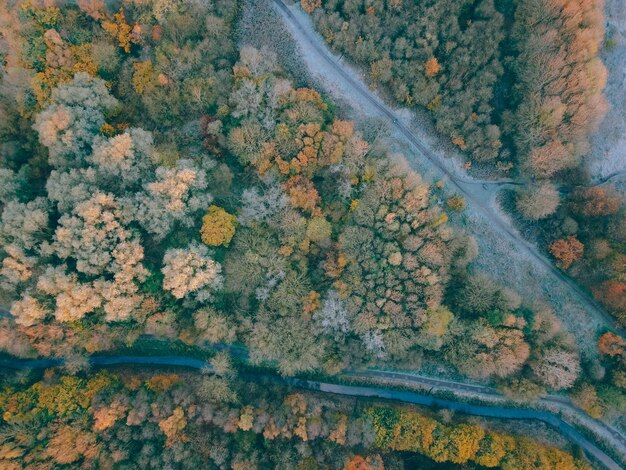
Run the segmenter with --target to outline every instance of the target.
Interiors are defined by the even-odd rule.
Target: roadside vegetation
[[[529,401],[548,392],[568,391],[591,416],[613,418],[626,410],[626,353],[622,337],[598,331],[601,360],[581,359],[578,346],[540,299],[526,299],[470,265],[477,254],[476,242],[448,222],[448,211],[463,211],[464,201],[457,196],[448,197],[403,165],[402,156],[388,154],[367,141],[352,122],[342,119],[330,101],[312,88],[297,87],[269,52],[235,45],[231,38],[238,11],[236,1],[194,2],[79,1],[58,6],[22,0],[0,6],[2,72],[0,109],[6,118],[0,125],[0,297],[12,316],[0,319],[0,350],[18,357],[66,357],[76,377],[45,376],[39,384],[15,382],[0,400],[0,407],[16,407],[29,419],[13,421],[7,408],[0,426],[0,452],[21,462],[33,440],[19,432],[43,416],[41,440],[58,450],[48,455],[37,444],[32,458],[64,464],[119,458],[121,463],[141,447],[120,445],[110,430],[137,441],[126,413],[142,383],[106,375],[80,376],[89,355],[140,348],[153,337],[185,343],[193,352],[209,343],[236,343],[248,349],[252,363],[274,366],[282,375],[322,372],[333,375],[348,367],[378,366],[417,369],[426,362],[477,380],[494,382],[514,398]],[[198,398],[175,380],[162,390],[172,394],[142,404],[146,414],[164,406],[151,421],[164,463],[218,455],[197,452],[183,429],[198,412]],[[242,401],[242,408],[222,410],[224,447],[250,442],[250,458],[262,459],[254,448],[270,417],[259,419],[256,434],[234,434],[243,412],[249,431],[258,406]],[[37,405],[39,390],[69,382],[83,396],[66,399],[79,408],[68,414]],[[551,244],[564,269],[575,269],[586,244],[570,234]],[[537,207],[555,196],[548,182],[537,191],[518,200],[526,213],[539,218],[551,210]],[[477,448],[458,455],[426,445],[413,449],[439,461],[483,463]],[[582,217],[612,215],[613,202],[574,193]],[[237,402],[234,372],[205,379],[223,402]],[[323,421],[303,419],[299,430],[285,429],[284,438],[308,432],[323,436]],[[433,446],[450,440],[464,429],[434,425]],[[515,463],[516,447],[508,439],[494,466],[506,458]],[[444,60],[429,63],[428,73],[438,78],[448,65]],[[229,359],[221,354],[215,370],[230,370]],[[92,414],[103,399],[103,428]],[[492,149],[487,127],[476,139]],[[337,452],[344,461],[360,440]],[[603,259],[608,264],[614,255],[609,241]],[[84,448],[85,452],[66,453],[62,446]],[[273,438],[282,434],[282,425],[275,424]],[[239,456],[228,454],[223,461],[238,462]],[[465,11],[469,27],[475,11]],[[362,459],[381,459],[367,452]],[[75,422],[88,434],[77,434]]]
[[[0,411],[3,417],[0,429],[0,465],[5,469],[34,468],[56,468],[60,466],[146,468],[290,468],[399,469],[408,452],[426,455],[422,463],[430,468],[440,468],[434,463],[463,464],[472,462],[485,467],[508,469],[530,468],[540,462],[541,468],[559,466],[570,469],[591,469],[588,464],[557,448],[529,439],[487,430],[474,423],[447,424],[412,409],[397,409],[373,402],[341,398],[330,399],[313,393],[302,393],[279,385],[235,381],[227,357],[216,355],[211,362],[218,374],[214,376],[168,373],[97,372],[87,377],[48,371],[43,376],[24,381],[6,377],[0,390]]]

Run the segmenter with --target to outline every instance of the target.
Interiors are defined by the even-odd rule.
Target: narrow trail
[[[281,0],[272,0],[284,21],[299,34],[300,38],[295,38],[296,42],[304,40],[332,70],[381,115],[424,157],[428,160],[437,171],[470,203],[481,211],[483,216],[522,251],[542,266],[561,284],[565,287],[574,298],[591,313],[601,319],[603,323],[618,331],[622,335],[626,334],[626,330],[617,326],[615,320],[588,294],[568,276],[556,268],[554,264],[533,245],[526,240],[495,211],[489,206],[493,193],[488,187],[499,186],[523,185],[525,183],[512,180],[493,181],[489,180],[474,180],[461,177],[449,168],[441,157],[416,136],[399,118],[394,111],[368,89],[366,85],[356,79],[334,60],[325,46],[321,45],[319,40],[305,28],[287,5]]]
[[[536,420],[548,424],[572,442],[582,448],[590,458],[610,470],[619,470],[623,467],[614,460],[586,437],[555,414],[546,411],[491,405],[477,405],[449,399],[440,399],[428,394],[368,386],[345,385],[278,376],[269,374],[245,374],[244,378],[255,380],[265,380],[320,392],[355,397],[379,398],[431,407],[442,408],[466,414],[491,418],[515,420]],[[186,367],[205,372],[212,372],[212,365],[199,359],[182,356],[122,356],[91,356],[88,362],[95,367],[107,367],[121,365],[137,366],[145,365]],[[42,369],[61,366],[65,363],[64,358],[37,359],[28,360],[0,358],[0,367],[21,370]],[[620,448],[618,452],[624,452],[625,448]]]
[[[565,194],[569,193],[579,188],[591,188],[600,187],[605,185],[620,177],[626,176],[626,170],[622,171],[615,172],[604,177],[596,180],[588,184],[574,185],[561,185],[559,188],[560,191]]]

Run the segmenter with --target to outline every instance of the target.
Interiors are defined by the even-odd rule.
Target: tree
[[[592,288],[593,296],[605,305],[617,319],[620,324],[626,325],[626,283],[621,282],[614,280],[608,280]]]
[[[503,393],[510,399],[523,402],[533,402],[546,393],[545,389],[536,383],[526,378],[516,378],[514,377],[509,379],[506,383],[501,386]]]
[[[350,330],[350,326],[348,318],[348,313],[343,300],[341,300],[336,290],[329,290],[321,308],[313,314],[313,320],[317,322],[321,331],[334,337],[336,341],[341,341]]]
[[[435,76],[439,73],[441,67],[436,57],[431,57],[426,61],[424,65],[425,71],[426,76],[430,78],[434,77]]]
[[[580,363],[578,355],[575,352],[556,347],[551,347],[542,352],[542,354],[531,362],[531,368],[538,379],[545,385],[554,390],[558,390],[570,388],[577,379],[580,372]]]
[[[89,168],[73,169],[66,171],[53,170],[50,174],[46,183],[46,188],[48,195],[48,199],[56,203],[56,207],[60,213],[64,213],[71,212],[77,205],[90,199],[96,192],[101,192],[100,185],[99,176],[94,168],[90,167]]]
[[[527,170],[531,172],[534,176],[541,178],[550,178],[560,171],[575,167],[578,162],[576,158],[568,150],[564,143],[559,140],[554,139],[541,146],[536,147],[531,150],[525,163]]]
[[[473,314],[485,314],[496,307],[497,298],[499,289],[495,281],[491,278],[483,273],[477,273],[468,277],[456,294],[456,302],[459,307]]]
[[[248,341],[253,362],[258,363],[265,361],[277,361],[279,372],[283,375],[289,376],[297,373],[313,371],[321,366],[321,360],[325,352],[325,342],[311,334],[308,325],[299,318],[290,316],[272,319],[261,317],[257,317]]]
[[[466,207],[466,203],[464,197],[461,195],[457,195],[450,197],[446,202],[447,206],[451,209],[458,212],[462,212],[465,208]]]
[[[50,204],[45,198],[39,197],[27,203],[23,203],[13,200],[9,202],[4,206],[0,220],[0,239],[4,245],[11,244],[23,250],[39,252],[41,243],[44,241],[48,232]]]
[[[153,160],[154,156],[153,137],[151,133],[137,128],[131,128],[122,133],[106,139],[98,136],[94,139],[92,154],[86,158],[96,167],[99,179],[106,179],[106,183],[100,182],[101,186],[106,184],[108,190],[112,191],[115,187],[119,191],[136,189],[141,181],[152,177],[154,170]]]
[[[344,470],[371,470],[371,467],[363,457],[359,455],[356,455],[350,459],[344,466]]]
[[[602,94],[606,81],[606,70],[597,56],[603,37],[603,22],[602,1],[593,0],[571,4],[560,0],[528,0],[516,10],[512,33],[516,50],[513,69],[520,103],[511,115],[515,130],[513,135],[519,158],[531,172],[540,177],[550,177],[562,170],[575,167],[589,148],[588,137],[599,125],[607,106]]]
[[[560,201],[560,196],[554,184],[547,182],[536,184],[518,192],[516,203],[517,208],[524,217],[531,220],[536,220],[543,219],[555,213]]]
[[[554,257],[558,260],[558,264],[564,269],[568,269],[574,262],[579,260],[582,256],[584,251],[584,246],[578,239],[573,236],[569,236],[569,237],[555,241],[550,246],[550,251]]]
[[[332,227],[330,223],[323,217],[313,217],[309,222],[307,226],[307,230],[306,234],[308,239],[313,242],[321,242],[329,239],[332,233]]]
[[[213,358],[212,356],[210,363],[216,375],[223,377],[226,376],[232,376],[234,371],[233,370],[233,366],[232,359],[229,353],[223,351],[219,351]]]
[[[622,203],[622,199],[614,188],[605,188],[597,186],[579,190],[573,194],[572,201],[573,207],[576,212],[588,217],[601,217],[616,214],[619,210]]]
[[[594,386],[590,384],[581,384],[572,392],[571,396],[573,402],[585,411],[592,417],[596,419],[601,418],[604,413],[604,409],[600,401]]]
[[[54,433],[50,440],[46,449],[46,454],[50,457],[58,464],[65,465],[77,462],[80,458],[93,459],[98,455],[99,447],[96,442],[96,435],[92,433],[82,431],[81,429],[67,425],[61,425]]]
[[[198,167],[190,160],[180,159],[174,168],[160,167],[156,169],[156,181],[144,184],[144,191],[136,194],[129,202],[131,206],[134,218],[150,233],[158,240],[163,239],[173,228],[175,224],[179,223],[187,227],[193,226],[194,220],[191,215],[199,210],[208,206],[213,197],[207,192],[206,172]]]
[[[321,7],[321,0],[301,0],[301,5],[304,11],[310,14],[311,13],[317,8]]]
[[[427,310],[427,316],[426,320],[421,326],[418,344],[425,349],[437,351],[443,346],[444,340],[444,336],[448,331],[449,326],[455,316],[444,306],[439,306],[439,307]]]
[[[212,204],[203,218],[203,224],[201,230],[201,237],[203,242],[209,246],[220,246],[218,245],[228,246],[235,233],[237,216],[227,213],[224,209]]]
[[[97,432],[101,432],[114,426],[116,422],[125,417],[129,407],[120,400],[116,400],[108,406],[103,406],[98,408],[93,411],[93,415],[94,421],[93,430]]]
[[[263,188],[257,187],[248,188],[243,191],[241,198],[241,207],[238,218],[239,223],[248,226],[252,223],[268,222],[275,216],[280,215],[290,202],[281,187],[273,182]]]
[[[11,313],[15,319],[15,322],[20,325],[27,326],[32,326],[38,323],[47,316],[48,312],[39,303],[36,299],[29,295],[25,295],[18,301],[14,302],[11,308]]]
[[[0,168],[0,203],[5,204],[5,205],[14,199],[17,194],[18,188],[16,181],[16,177],[15,173],[11,170],[7,168]]]
[[[94,287],[89,284],[80,283],[75,274],[66,274],[66,266],[61,265],[55,268],[49,266],[39,278],[37,284],[37,289],[56,298],[56,308],[53,314],[57,320],[63,322],[69,322],[82,319],[87,313],[91,313],[102,305],[102,298]]]
[[[175,298],[180,299],[192,296],[201,302],[210,299],[214,292],[222,287],[221,265],[209,257],[208,249],[203,245],[193,242],[185,248],[167,250],[164,255],[162,272],[164,276],[163,283],[163,288],[171,292]]]
[[[187,420],[183,409],[179,406],[173,410],[172,415],[158,423],[160,429],[166,436],[169,443],[170,443],[179,438],[182,432],[187,425]]]
[[[79,166],[90,151],[93,140],[105,122],[104,113],[118,105],[118,101],[110,95],[104,81],[90,76],[85,73],[81,72],[76,74],[73,80],[54,89],[51,96],[51,104],[44,110],[36,116],[33,128],[38,132],[40,143],[49,149],[49,162],[53,167],[62,169]]]
[[[612,332],[605,332],[598,340],[598,347],[601,353],[605,355],[612,356],[616,356],[623,355],[626,351],[626,340]]]
[[[147,273],[140,263],[143,258],[143,247],[139,244],[137,235],[122,225],[123,214],[120,203],[110,194],[97,193],[88,200],[77,205],[71,214],[65,214],[60,218],[51,247],[60,258],[66,260],[70,258],[76,262],[76,270],[84,274],[99,275],[105,272],[113,274],[126,271],[131,272],[139,279],[143,279]]]
[[[119,12],[113,15],[113,21],[109,21],[107,20],[102,22],[102,28],[106,31],[118,41],[118,45],[127,53],[130,53],[131,47],[131,43],[134,42],[132,35],[133,28],[128,23],[127,25],[123,8],[120,8]]]
[[[487,377],[492,374],[501,377],[506,377],[520,370],[530,355],[530,347],[524,338],[523,332],[515,328],[495,328],[480,320],[467,327],[471,338],[468,347],[469,356],[464,357],[463,349],[453,353],[452,357],[463,372],[476,377]]]
[[[480,442],[480,447],[476,455],[475,462],[481,466],[490,467],[497,467],[503,459],[511,450],[515,448],[515,440],[513,437],[491,432],[486,434],[484,438]]]
[[[318,192],[312,182],[306,178],[300,175],[298,175],[291,178],[285,183],[284,188],[290,199],[290,201],[293,207],[301,209],[312,214],[315,213],[316,207],[320,199]]]

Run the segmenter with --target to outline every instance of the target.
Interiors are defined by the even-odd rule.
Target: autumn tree
[[[602,2],[595,0],[571,4],[563,0],[529,0],[516,9],[513,36],[517,53],[515,60],[516,87],[519,94],[519,104],[511,118],[516,128],[515,141],[519,160],[535,175],[541,177],[551,177],[562,170],[575,167],[589,148],[588,137],[598,126],[606,110],[606,103],[602,95],[606,80],[606,70],[597,56],[604,35]],[[587,84],[581,88],[580,83]]]
[[[220,207],[211,205],[202,220],[201,237],[203,242],[209,246],[217,246],[221,245],[228,246],[235,233],[236,223],[236,216],[230,214]]]
[[[54,89],[51,96],[51,104],[35,117],[34,129],[38,132],[40,143],[49,149],[49,163],[57,168],[66,168],[79,166],[90,151],[93,140],[105,122],[105,113],[118,105],[118,101],[110,95],[103,80],[98,79],[81,72],[76,74],[73,81]]]
[[[614,333],[610,332],[605,332],[598,340],[598,347],[601,353],[610,356],[616,356],[623,355],[626,351],[626,340]]]
[[[577,191],[573,194],[571,204],[576,212],[588,217],[600,217],[610,215],[617,213],[623,201],[614,188],[605,188],[597,186]]]
[[[534,373],[541,382],[553,390],[558,390],[570,388],[577,379],[580,372],[580,363],[578,355],[575,352],[560,348],[553,347],[542,351],[541,355],[531,362],[531,367]]]
[[[592,417],[596,419],[601,418],[604,413],[604,410],[596,391],[593,385],[589,384],[582,384],[572,391],[571,396],[574,403],[585,411]]]
[[[301,0],[301,5],[304,11],[308,13],[312,13],[315,9],[320,7],[321,5],[321,0]]]
[[[211,194],[207,192],[206,172],[190,160],[180,159],[173,168],[157,167],[155,181],[144,183],[144,190],[136,193],[128,201],[135,219],[150,233],[157,239],[162,239],[178,224],[188,227],[192,226],[194,222],[192,214],[207,207],[212,200]]]
[[[564,269],[568,269],[572,264],[580,259],[584,252],[584,246],[578,239],[573,236],[562,239],[560,239],[552,243],[549,248],[553,256],[558,260],[558,264]]]
[[[170,249],[165,252],[162,271],[164,276],[163,283],[163,288],[171,293],[175,298],[180,299],[191,296],[200,301],[207,301],[222,285],[221,266],[209,257],[208,249],[204,246],[193,242],[185,248]]]
[[[424,66],[425,70],[425,73],[427,77],[431,78],[437,75],[440,71],[441,67],[436,57],[432,57],[426,61]]]
[[[516,203],[517,208],[524,217],[531,220],[543,219],[555,213],[560,201],[560,196],[555,186],[548,182],[544,182],[525,189],[518,192]]]

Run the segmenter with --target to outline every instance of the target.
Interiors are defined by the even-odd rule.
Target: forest
[[[475,463],[484,467],[506,469],[559,467],[574,470],[590,470],[589,464],[556,448],[540,444],[529,439],[487,430],[473,423],[450,424],[408,409],[398,410],[379,403],[361,403],[345,399],[328,399],[322,396],[289,390],[276,385],[241,383],[228,378],[229,372],[222,370],[221,378],[182,375],[174,373],[145,374],[97,372],[88,378],[47,372],[37,380],[0,387],[0,410],[4,419],[0,439],[0,463],[3,469],[42,468],[227,468],[236,470],[270,468],[314,469],[319,468],[367,469],[378,470],[403,468],[403,457],[408,452],[425,454],[424,468],[450,468],[435,463]],[[216,393],[215,380],[228,380],[230,395]]]
[[[545,394],[563,391],[592,417],[619,421],[626,414],[626,341],[612,331],[598,331],[597,357],[586,357],[551,308],[540,299],[526,298],[471,265],[478,253],[477,242],[448,219],[464,209],[463,199],[427,182],[407,166],[403,157],[380,148],[316,89],[299,86],[271,52],[233,42],[239,8],[236,1],[148,0],[53,2],[14,0],[1,3],[0,162],[0,306],[11,314],[0,316],[0,352],[17,357],[61,357],[67,360],[66,370],[6,378],[0,390],[0,463],[7,468],[57,468],[71,465],[135,468],[196,468],[210,462],[211,468],[262,468],[291,461],[289,468],[400,468],[401,452],[417,452],[434,461],[505,468],[533,468],[529,461],[562,462],[564,468],[589,468],[578,458],[538,442],[492,432],[474,424],[442,423],[415,410],[349,403],[277,388],[268,390],[241,381],[227,354],[216,355],[217,376],[192,377],[167,374],[97,373],[88,369],[87,357],[131,348],[147,336],[208,350],[217,344],[235,344],[249,351],[251,366],[270,367],[282,375],[313,374],[335,375],[347,368],[375,366],[412,369],[439,367],[446,373],[494,384],[512,400],[528,403]],[[366,56],[382,43],[406,57],[426,57],[425,78],[398,97],[458,118],[461,104],[477,116],[466,123],[438,121],[439,131],[457,136],[478,161],[495,161],[508,151],[530,168],[549,141],[517,142],[515,135],[519,110],[489,109],[495,84],[512,74],[492,56],[469,72],[452,65],[480,51],[469,40],[476,33],[500,43],[505,16],[488,3],[454,7],[467,26],[444,27],[465,49],[451,47],[448,61],[441,54],[453,37],[427,51],[405,42],[428,36],[445,11],[443,1],[432,6],[423,26],[407,32],[397,24],[405,43],[394,47],[381,35],[395,30],[372,19],[394,17],[382,9],[343,5],[347,14],[366,15],[381,37],[363,40],[354,53]],[[533,217],[560,226],[549,248],[561,266],[591,283],[594,294],[624,318],[624,207],[618,196],[601,188],[574,190],[552,218]],[[549,135],[572,151],[563,161],[577,160],[591,128],[571,128],[572,114],[536,133]],[[543,181],[539,192],[513,196],[534,215],[553,183]],[[311,10],[324,31],[342,18],[329,3]],[[469,89],[429,105],[448,86],[474,83],[484,87],[483,94]],[[593,58],[578,57],[571,74],[600,73]],[[575,95],[566,106],[602,106],[600,94]],[[371,70],[383,75],[392,70],[384,53]],[[398,80],[415,67],[398,59]],[[346,34],[358,37],[360,20],[346,24]],[[520,51],[516,68],[533,68]],[[600,39],[591,32],[582,39],[596,45]],[[517,10],[520,23],[531,13]],[[435,97],[417,96],[428,87]]]
[[[626,324],[626,244],[624,238],[626,219],[626,201],[610,184],[592,186],[584,160],[590,151],[589,136],[598,129],[608,106],[602,94],[608,74],[599,56],[604,40],[603,2],[596,0],[439,1],[434,0],[421,2],[340,0],[321,1],[301,0],[302,8],[310,14],[318,31],[335,51],[349,58],[363,70],[373,88],[387,94],[396,103],[405,107],[421,109],[431,117],[437,131],[464,155],[466,168],[474,167],[500,177],[509,175],[524,183],[518,190],[509,192],[502,204],[517,220],[518,227],[543,249],[557,265],[580,283],[622,326]]]

